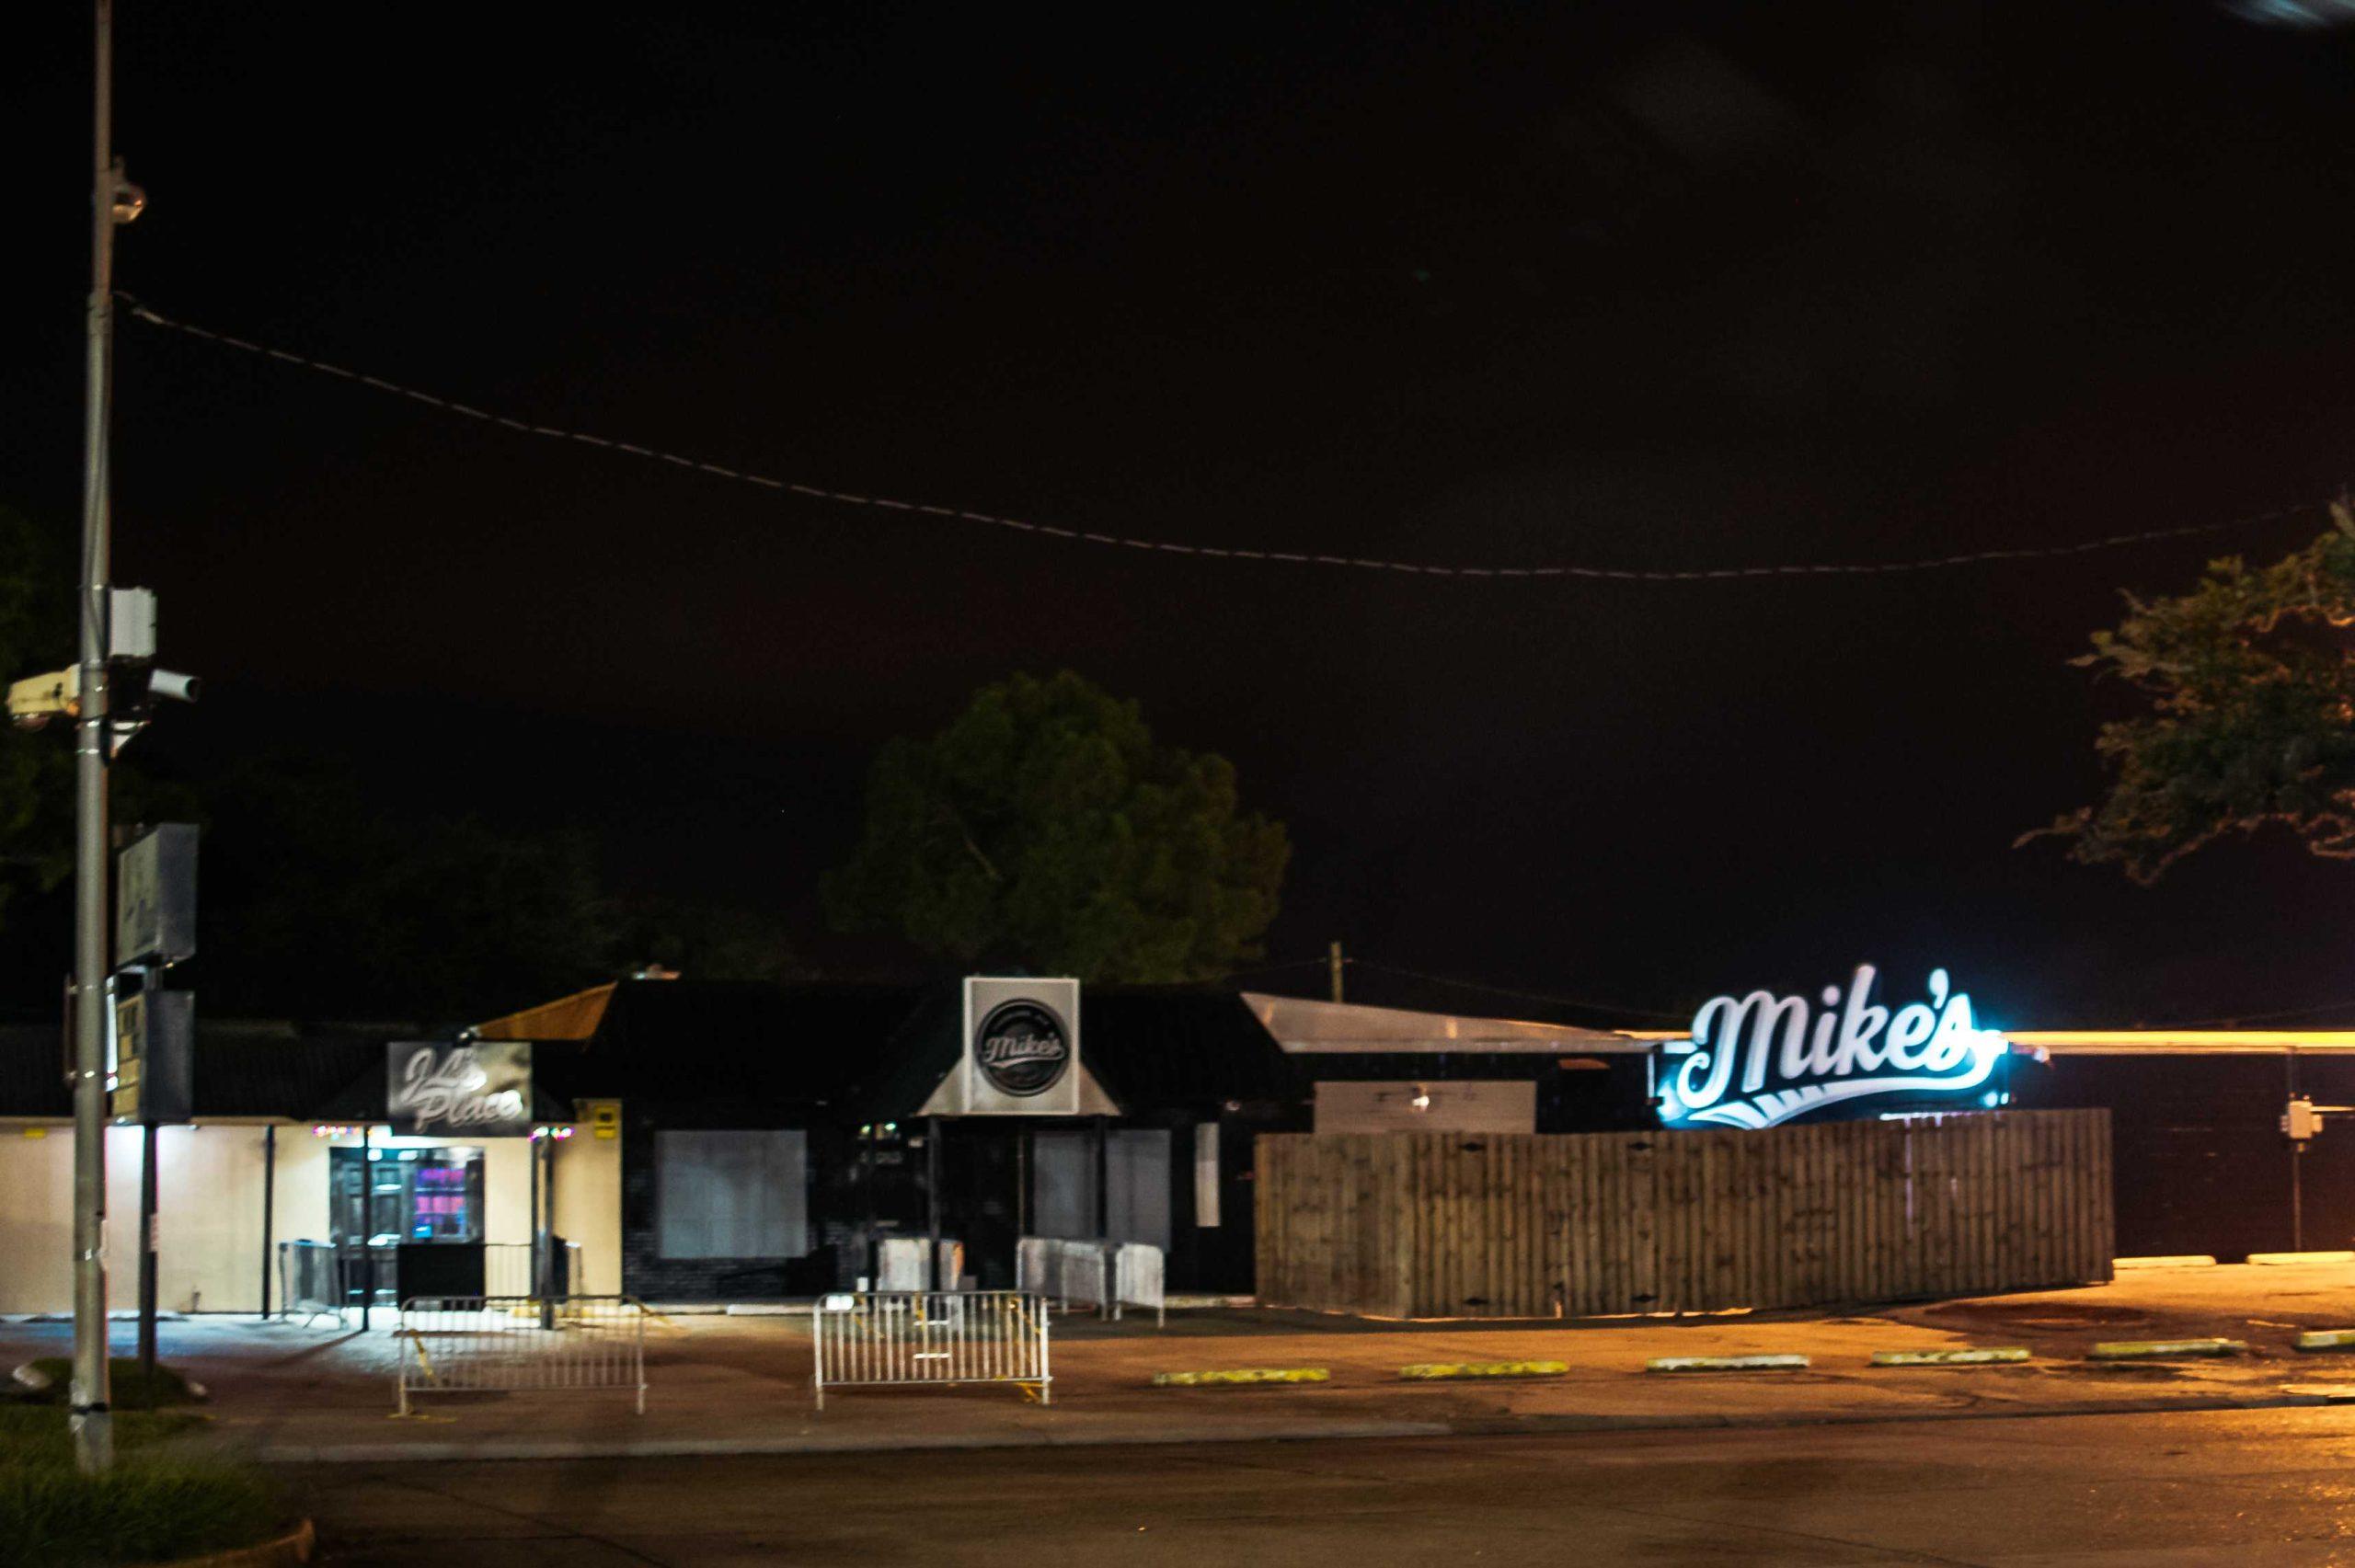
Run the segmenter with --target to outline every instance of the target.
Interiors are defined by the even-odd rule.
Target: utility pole
[[[106,1031],[109,1009],[108,850],[109,505],[109,449],[113,229],[137,215],[139,202],[111,152],[111,0],[95,0],[92,280],[86,308],[86,398],[76,767],[75,938],[74,1099],[75,1123],[74,1247],[75,1346],[69,1415],[76,1463],[85,1473],[109,1470],[113,1457],[109,1368],[105,1254]]]
[[[1343,973],[1345,962],[1341,942],[1335,941],[1329,944],[1328,964],[1331,1001],[1336,1003],[1344,1002],[1344,990]]]

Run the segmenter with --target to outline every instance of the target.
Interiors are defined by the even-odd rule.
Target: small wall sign
[[[1891,1009],[1871,1001],[1877,970],[1860,965],[1845,988],[1824,987],[1820,1009],[1804,995],[1778,996],[1764,990],[1713,998],[1697,1012],[1688,1039],[1662,1044],[1656,1086],[1664,1126],[1704,1124],[1761,1129],[1840,1105],[1883,1111],[1899,1099],[1930,1108],[1976,1109],[2001,1103],[2001,1085],[1990,1086],[2010,1048],[2000,1032],[1977,1027],[1968,994],[1953,990],[1944,968],[1930,972],[1926,997]]]
[[[965,983],[964,1115],[1077,1115],[1080,1090],[1079,988],[1074,979],[969,977]]]
[[[395,1042],[387,1047],[387,1118],[394,1134],[408,1136],[523,1137],[531,1134],[531,1045],[527,1042]]]

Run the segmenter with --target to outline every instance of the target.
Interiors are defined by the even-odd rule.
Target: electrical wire
[[[171,332],[310,371],[513,432],[607,450],[741,484],[832,503],[932,517],[1100,546],[1214,559],[1345,568],[1465,579],[1557,578],[1662,583],[1795,577],[1849,577],[1910,574],[2000,562],[2058,558],[2251,527],[2320,509],[2322,502],[2307,501],[2223,521],[2116,534],[2069,544],[1991,549],[1937,556],[1878,562],[1823,562],[1674,569],[1621,568],[1581,564],[1549,566],[1466,566],[1191,544],[1067,528],[964,509],[842,491],[777,478],[655,448],[495,413],[380,377],[165,316],[128,295],[120,295],[133,319]]]

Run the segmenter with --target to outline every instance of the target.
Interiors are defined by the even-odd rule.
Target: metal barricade
[[[412,1393],[464,1391],[563,1391],[618,1389],[633,1391],[638,1413],[644,1414],[646,1388],[644,1348],[646,1309],[630,1297],[574,1297],[559,1301],[511,1297],[419,1298],[403,1304],[396,1336],[396,1402],[399,1413],[408,1414]]]
[[[878,1277],[875,1283],[878,1292],[913,1292],[957,1289],[963,1271],[964,1260],[962,1242],[943,1238],[934,1259],[932,1275],[926,1273],[927,1237],[885,1238],[878,1243]]]
[[[533,1242],[487,1243],[485,1247],[485,1291],[488,1296],[535,1296],[539,1293],[534,1276],[534,1262]],[[581,1248],[579,1242],[563,1242],[550,1262],[552,1272],[550,1294],[561,1298],[577,1289],[581,1280]]]
[[[1129,1305],[1153,1309],[1156,1313],[1156,1327],[1166,1327],[1165,1259],[1161,1248],[1143,1243],[1122,1243],[1116,1251],[1114,1264],[1115,1280],[1113,1315],[1118,1319],[1123,1307]]]
[[[1094,1307],[1104,1313],[1113,1299],[1110,1247],[1097,1241],[1025,1237],[1017,1240],[1017,1289],[1038,1293],[1068,1311],[1075,1306]]]
[[[1054,1242],[1055,1271],[1054,1294],[1068,1309],[1074,1306],[1094,1307],[1101,1315],[1109,1310],[1111,1299],[1110,1255],[1108,1244],[1094,1241],[1061,1241]]]
[[[293,1239],[278,1243],[281,1311],[284,1316],[302,1315],[308,1323],[321,1316],[335,1316],[340,1321],[343,1299],[338,1248],[327,1242]]]
[[[1021,1291],[868,1292],[825,1296],[811,1318],[816,1366],[813,1385],[816,1408],[822,1411],[828,1387],[1014,1383],[1050,1404],[1049,1320],[1042,1299]]]

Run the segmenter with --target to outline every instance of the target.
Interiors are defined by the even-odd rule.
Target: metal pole
[[[540,1146],[538,1134],[535,1129],[528,1145],[528,1192],[527,1235],[528,1242],[526,1295],[536,1299],[541,1293],[542,1278],[540,1243],[540,1193],[541,1184]]]
[[[110,525],[108,467],[113,230],[120,174],[111,155],[111,0],[95,0],[91,287],[86,311],[86,384],[76,756],[75,1159],[74,1267],[75,1350],[68,1417],[77,1465],[86,1474],[109,1470],[113,1455],[107,1335],[107,1289],[104,1252],[106,1082],[108,750],[107,630]]]
[[[1344,967],[1343,948],[1340,942],[1335,941],[1328,945],[1328,967],[1331,1001],[1340,1004],[1344,1000],[1343,970]]]
[[[137,1353],[143,1389],[152,1401],[156,1355],[157,1233],[157,1125],[151,1120],[143,1122],[139,1264]]]
[[[861,1153],[862,1162],[862,1186],[865,1204],[864,1253],[865,1277],[862,1288],[876,1288],[879,1274],[875,1150],[876,1130],[871,1123],[863,1130]]]
[[[2292,1183],[2291,1187],[2292,1251],[2303,1251],[2303,1209],[2302,1194],[2303,1159],[2306,1146],[2303,1140],[2292,1140]],[[2292,1045],[2285,1053],[2285,1074],[2288,1099],[2295,1100],[2298,1091],[2296,1049]]]
[[[363,1124],[362,1127],[361,1193],[361,1213],[358,1241],[362,1276],[361,1326],[363,1334],[372,1329],[372,1314],[376,1285],[373,1230],[374,1185],[371,1152],[373,1124]]]
[[[954,1288],[953,1282],[945,1288],[940,1280],[939,1263],[941,1220],[939,1197],[940,1177],[940,1120],[936,1116],[926,1118],[926,1202],[928,1245],[925,1276],[928,1289]]]
[[[275,1125],[265,1127],[263,1144],[263,1184],[264,1211],[262,1219],[261,1280],[259,1316],[266,1321],[271,1314],[273,1245],[275,1139]]]
[[[555,1328],[554,1277],[554,1152],[556,1141],[552,1127],[547,1137],[542,1139],[539,1156],[542,1174],[537,1184],[536,1200],[539,1209],[539,1227],[535,1240],[538,1274],[534,1289],[540,1302],[540,1325],[545,1331]]]

